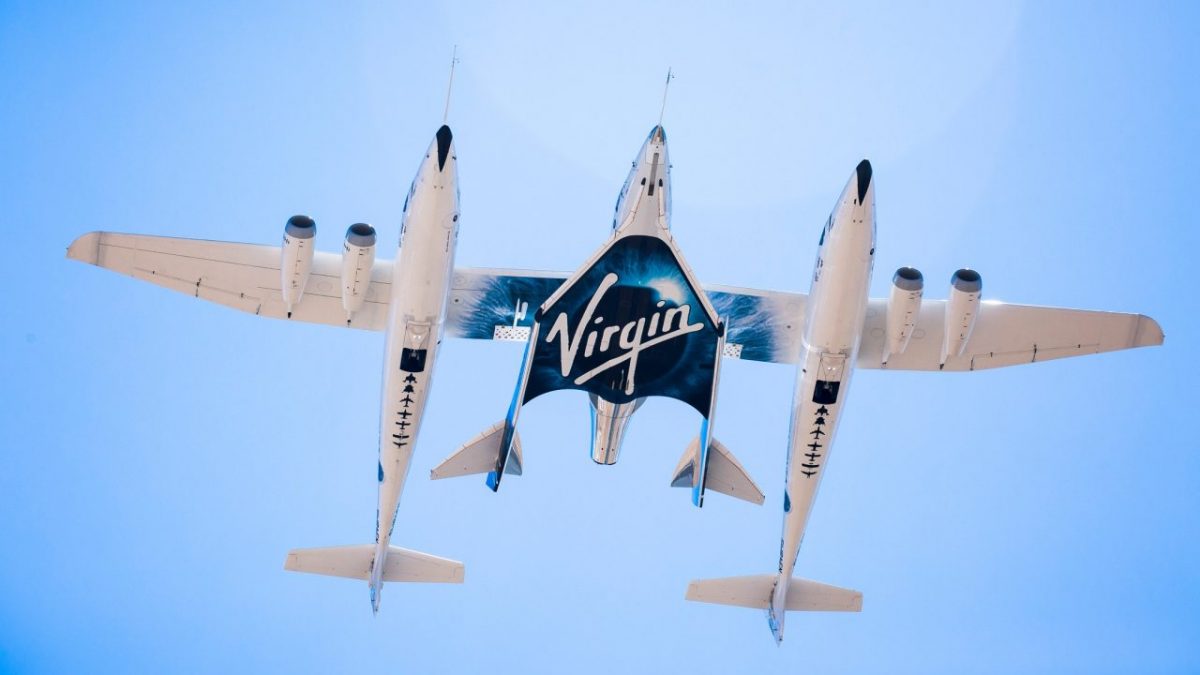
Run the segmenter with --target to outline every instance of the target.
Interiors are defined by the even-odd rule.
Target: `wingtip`
[[[90,232],[78,237],[68,246],[66,256],[68,259],[72,259],[94,265],[98,264],[98,259],[100,238],[101,232]]]
[[[1164,333],[1159,323],[1151,317],[1144,315],[1139,315],[1134,338],[1134,346],[1138,347],[1163,345],[1165,338]]]

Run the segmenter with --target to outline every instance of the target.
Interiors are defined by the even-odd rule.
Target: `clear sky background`
[[[1200,475],[1196,201],[1200,14],[1193,3],[810,4],[616,2],[601,3],[275,3],[0,3],[0,228],[9,254],[0,346],[0,670],[24,672],[692,672],[1135,673],[1200,671]],[[521,346],[446,341],[393,543],[465,561],[464,586],[387,585],[380,615],[372,618],[365,583],[283,572],[289,548],[370,542],[373,533],[382,335],[260,319],[63,259],[74,236],[99,229],[275,244],[292,213],[313,215],[322,249],[337,251],[347,225],[364,220],[380,228],[382,257],[394,251],[404,193],[441,118],[451,47],[461,55],[450,116],[459,153],[463,219],[458,264],[571,270],[604,240],[627,165],[657,118],[666,68],[676,69],[665,118],[674,166],[674,232],[696,273],[707,282],[806,291],[819,229],[856,162],[868,156],[876,169],[879,242],[873,294],[885,295],[894,268],[912,264],[925,272],[929,297],[944,297],[954,268],[978,268],[988,299],[1148,313],[1164,326],[1166,346],[971,374],[858,373],[796,574],[865,592],[862,614],[791,614],[783,646],[774,646],[762,612],[684,602],[688,580],[775,570],[792,368],[726,361],[715,429],[768,494],[762,508],[714,495],[701,510],[666,484],[699,419],[680,403],[653,400],[634,417],[620,464],[602,468],[589,461],[586,397],[574,391],[538,399],[521,418],[527,473],[492,494],[478,477],[431,483],[428,469],[506,411]]]

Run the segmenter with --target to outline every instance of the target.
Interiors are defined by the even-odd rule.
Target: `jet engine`
[[[950,296],[946,306],[945,331],[940,362],[943,367],[948,357],[961,355],[966,347],[979,311],[982,283],[980,273],[970,269],[959,269],[952,275]]]
[[[281,267],[282,297],[287,309],[287,315],[291,316],[293,306],[299,303],[305,289],[311,270],[314,253],[315,221],[308,216],[296,215],[287,220],[283,240]]]
[[[357,223],[350,226],[346,232],[341,273],[343,306],[347,314],[347,324],[355,311],[359,310],[366,298],[375,257],[376,231],[371,225],[364,223]]]
[[[882,360],[885,365],[892,354],[902,354],[906,349],[915,327],[919,315],[923,289],[923,277],[920,271],[911,267],[901,267],[894,274],[892,288],[887,308],[886,341]]]

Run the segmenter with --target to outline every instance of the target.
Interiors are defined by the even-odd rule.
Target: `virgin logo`
[[[606,324],[604,316],[595,316],[597,308],[607,293],[619,280],[618,275],[610,272],[601,281],[576,325],[572,328],[566,311],[559,313],[546,336],[547,344],[559,340],[562,377],[569,377],[582,348],[582,356],[587,359],[612,353],[612,357],[576,377],[573,383],[581,385],[613,367],[629,363],[624,390],[626,395],[634,394],[637,363],[641,351],[703,329],[703,323],[689,324],[690,305],[666,308],[666,301],[657,302],[658,311],[623,324]]]

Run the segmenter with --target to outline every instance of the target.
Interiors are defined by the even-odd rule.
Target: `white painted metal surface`
[[[804,357],[795,386],[786,473],[785,506],[779,573],[768,610],[770,627],[777,640],[782,640],[789,586],[800,545],[837,430],[861,340],[874,258],[875,234],[874,188],[870,165],[864,160],[848,181],[825,227],[809,297],[803,341]]]
[[[282,259],[280,264],[281,276],[282,299],[289,316],[294,305],[301,301],[310,276],[315,249],[315,222],[306,216],[295,216],[288,221],[285,230],[282,247]]]
[[[355,312],[359,311],[366,300],[369,290],[376,252],[376,231],[370,226],[359,222],[348,229],[344,243],[341,278],[343,307],[346,312],[347,323],[351,321]]]
[[[923,279],[919,271],[912,268],[901,268],[894,276],[888,302],[886,331],[887,343],[882,360],[885,364],[892,354],[901,354],[905,351],[915,329],[923,294]]]
[[[377,612],[396,513],[432,382],[432,376],[442,332],[458,231],[459,211],[456,155],[450,128],[442,126],[426,152],[408,196],[402,224],[398,262],[392,269],[392,292],[388,313],[379,440],[380,452],[378,510],[375,556],[369,581],[372,606]]]

